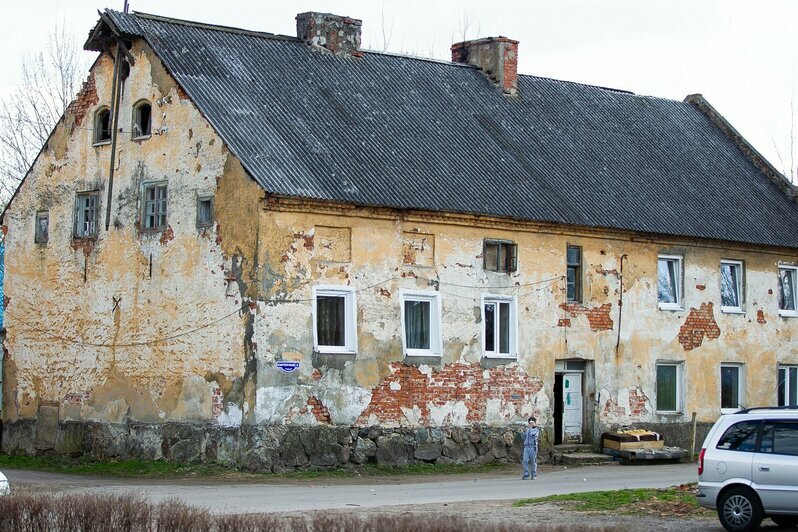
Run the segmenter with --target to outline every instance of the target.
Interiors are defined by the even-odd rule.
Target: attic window
[[[483,254],[484,262],[483,266],[486,271],[505,272],[512,272],[517,270],[517,244],[507,241],[489,240],[485,240],[483,244]]]
[[[133,129],[133,139],[144,138],[151,136],[151,104],[147,101],[142,101],[134,106]]]
[[[47,243],[49,236],[49,211],[40,211],[36,213],[35,226],[35,230],[34,241],[37,243]]]
[[[111,115],[110,111],[106,106],[96,112],[94,124],[94,144],[102,144],[110,142],[111,138]]]

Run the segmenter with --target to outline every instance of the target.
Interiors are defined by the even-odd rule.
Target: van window
[[[763,432],[760,452],[784,455],[798,456],[798,422],[788,422],[766,422]]]
[[[756,447],[756,442],[761,421],[743,421],[735,424],[728,428],[718,442],[717,447],[718,449],[739,451],[744,452],[754,452]]]

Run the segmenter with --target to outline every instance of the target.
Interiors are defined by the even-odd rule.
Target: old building
[[[737,406],[795,402],[798,364],[796,288],[798,269],[798,209],[795,190],[698,94],[680,102],[516,73],[518,42],[501,37],[454,44],[452,63],[360,50],[360,20],[315,13],[298,14],[296,38],[144,15],[105,11],[85,46],[99,53],[83,90],[60,121],[2,217],[6,251],[2,445],[4,452],[87,452],[102,457],[126,456],[214,461],[271,469],[353,462],[480,461],[513,456],[516,423],[536,414],[545,428],[546,446],[566,441],[596,442],[601,431],[623,425],[655,427],[680,444],[693,411],[703,425]]]

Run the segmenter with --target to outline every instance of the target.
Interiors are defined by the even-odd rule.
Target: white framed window
[[[440,296],[438,292],[427,291],[401,290],[400,294],[403,349],[406,356],[441,356],[442,352],[441,321],[441,313]]]
[[[779,315],[784,316],[798,316],[798,306],[796,306],[796,283],[798,276],[798,267],[794,266],[779,266],[778,273],[778,291]]]
[[[720,264],[721,311],[728,313],[743,313],[744,297],[744,269],[742,261],[734,260],[722,260]]]
[[[490,295],[485,294],[482,299],[483,345],[483,352],[486,357],[509,358],[517,358],[517,305],[516,300],[513,296]]]
[[[788,406],[794,408],[798,407],[798,365],[779,365],[778,370],[778,381],[777,392],[778,406]]]
[[[721,413],[733,413],[744,407],[744,366],[741,364],[721,364],[720,369],[720,391]]]
[[[313,290],[313,328],[314,348],[317,352],[328,353],[354,354],[357,350],[356,310],[356,302],[354,288],[341,286],[315,286]]]
[[[675,255],[659,255],[658,260],[658,308],[665,310],[683,310],[682,305],[682,291],[683,287],[682,278],[682,267],[683,257]]]
[[[683,411],[682,404],[683,374],[683,364],[679,362],[658,362],[656,366],[656,411],[659,413],[678,413]]]

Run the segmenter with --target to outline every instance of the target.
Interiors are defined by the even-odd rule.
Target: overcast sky
[[[628,90],[641,94],[681,100],[690,93],[702,93],[753,145],[783,171],[774,142],[784,158],[789,151],[791,97],[796,94],[796,130],[798,119],[798,0],[657,0],[529,0],[525,1],[427,0],[307,0],[280,1],[130,0],[130,10],[295,36],[295,14],[304,11],[324,11],[363,19],[363,47],[382,50],[386,43],[390,51],[449,59],[449,45],[461,37],[464,16],[471,21],[467,37],[504,35],[519,40],[519,72]],[[123,0],[0,0],[0,96],[6,96],[17,81],[23,55],[44,48],[49,31],[57,24],[65,25],[75,36],[79,47],[96,21],[98,8],[122,9]],[[95,56],[84,51],[88,63]]]

